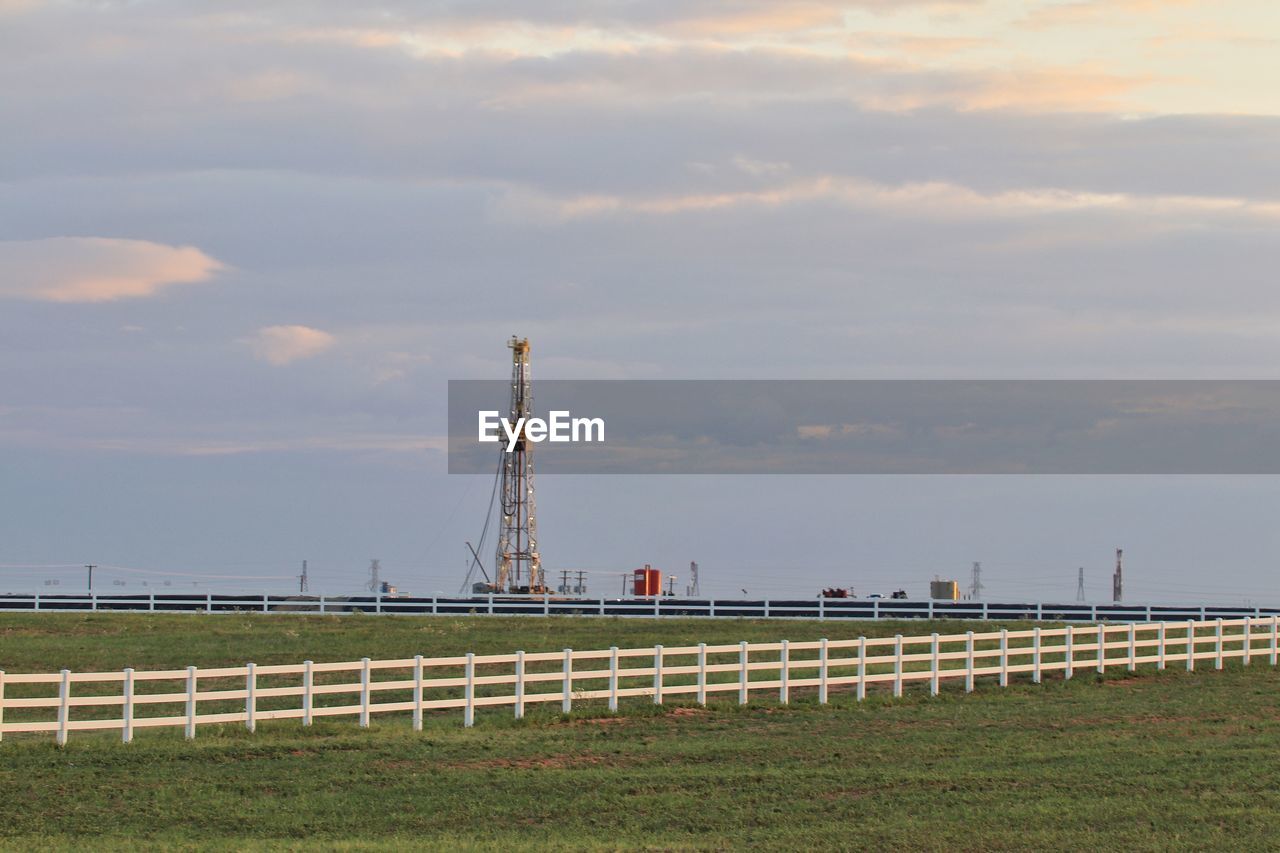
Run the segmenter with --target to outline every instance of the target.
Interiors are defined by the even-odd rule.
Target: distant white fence
[[[251,731],[263,720],[300,719],[305,727],[318,717],[353,716],[365,727],[373,714],[410,713],[414,729],[421,729],[425,711],[462,709],[464,726],[473,725],[476,708],[506,706],[520,719],[529,703],[558,703],[567,714],[575,701],[607,700],[609,711],[616,711],[621,698],[646,697],[658,705],[673,697],[691,697],[703,705],[712,693],[732,693],[745,705],[753,692],[776,691],[778,702],[788,703],[792,689],[815,688],[818,702],[826,703],[832,689],[848,689],[861,701],[870,685],[886,685],[899,697],[908,682],[926,682],[935,696],[943,680],[963,680],[965,692],[973,691],[976,678],[994,677],[1003,688],[1014,674],[1028,673],[1037,684],[1045,673],[1060,671],[1069,679],[1076,671],[1154,664],[1157,670],[1181,661],[1189,671],[1201,660],[1220,670],[1225,659],[1241,658],[1244,664],[1264,654],[1275,667],[1280,636],[1280,616],[1271,618],[1086,626],[923,636],[690,646],[482,655],[361,661],[175,670],[36,674],[0,673],[0,734],[52,732],[61,746],[72,731],[120,730],[126,744],[139,727],[184,727],[186,738],[194,738],[199,724],[241,723]]]
[[[661,596],[630,598],[574,598],[548,595],[493,595],[453,597],[258,595],[201,593],[60,594],[0,594],[0,612],[177,612],[215,614],[240,613],[338,615],[365,614],[394,615],[584,616],[809,619],[953,619],[1073,622],[1140,622],[1256,618],[1280,614],[1280,608],[1256,606],[1058,603],[1053,602],[915,601],[896,599],[720,599]]]

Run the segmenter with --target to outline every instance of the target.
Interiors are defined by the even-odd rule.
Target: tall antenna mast
[[[510,593],[543,593],[546,588],[537,542],[532,443],[528,442],[522,425],[510,452],[502,453],[500,497],[501,525],[496,552],[496,586],[499,591]],[[512,336],[507,346],[512,350],[511,398],[508,421],[513,426],[531,414],[533,401],[529,341]]]
[[[370,574],[368,583],[368,587],[370,591],[376,594],[380,591],[381,582],[380,577],[380,559],[372,559],[370,566]]]
[[[1113,578],[1113,602],[1121,602],[1123,598],[1122,553],[1122,549],[1116,549],[1116,566]]]
[[[1077,601],[1082,602],[1086,601],[1084,578],[1084,568],[1080,567],[1078,570]]]
[[[299,579],[299,592],[302,594],[309,592],[308,579],[308,569],[307,560],[302,560],[302,570]]]
[[[982,592],[985,588],[981,581],[981,563],[975,561],[972,565],[972,572],[969,596],[971,600],[979,600]]]

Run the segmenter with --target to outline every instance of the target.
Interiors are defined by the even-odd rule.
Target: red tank
[[[636,596],[646,597],[662,595],[662,574],[660,570],[654,569],[647,563],[644,568],[635,570],[634,575],[634,592]]]

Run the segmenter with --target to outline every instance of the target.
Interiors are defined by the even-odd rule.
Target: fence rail
[[[1191,671],[1203,660],[1220,670],[1227,659],[1264,657],[1275,667],[1280,639],[1280,615],[1267,618],[1080,626],[800,642],[751,643],[527,653],[333,662],[150,671],[27,673],[0,673],[0,734],[52,732],[61,746],[72,731],[119,730],[126,744],[140,727],[182,727],[190,740],[200,724],[239,723],[253,731],[261,720],[299,719],[305,727],[320,717],[356,717],[363,728],[374,714],[409,713],[414,729],[421,729],[426,712],[460,708],[465,726],[472,726],[477,708],[510,706],[519,719],[530,704],[555,703],[567,714],[576,702],[604,700],[613,712],[623,698],[646,697],[658,705],[678,696],[704,704],[716,693],[734,694],[742,705],[763,691],[774,692],[779,702],[789,703],[792,690],[813,689],[824,704],[833,690],[847,690],[860,701],[871,687],[887,687],[896,698],[909,683],[924,682],[935,696],[943,681],[961,681],[967,693],[981,677],[1007,687],[1012,676],[1027,674],[1038,684],[1046,673],[1060,672],[1068,679],[1081,670],[1183,664]]]
[[[531,596],[427,597],[245,595],[152,593],[135,595],[64,594],[0,595],[0,612],[88,612],[107,611],[217,613],[322,614],[547,616],[568,615],[597,616],[745,618],[862,619],[944,618],[989,620],[1008,619],[1063,622],[1146,622],[1260,617],[1280,614],[1280,607],[1258,607],[1197,605],[1017,603],[966,601],[911,601],[891,599],[691,599],[667,597],[633,598],[568,598],[548,595]]]

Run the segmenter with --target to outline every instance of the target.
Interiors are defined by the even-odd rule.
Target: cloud
[[[58,237],[23,241],[0,241],[0,297],[69,303],[102,302],[125,298],[150,296],[171,285],[205,281],[224,268],[223,264],[193,246],[171,246],[150,241],[91,237]]]
[[[301,325],[275,325],[260,329],[248,342],[256,357],[273,365],[280,366],[299,360],[312,357],[332,347],[335,342],[334,336],[324,331]]]

